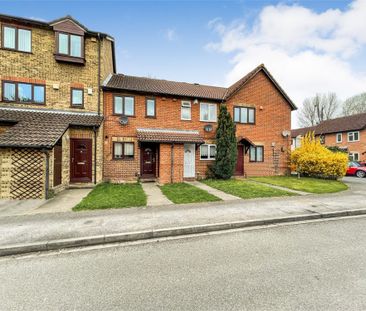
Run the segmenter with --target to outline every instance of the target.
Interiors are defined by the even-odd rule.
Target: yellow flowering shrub
[[[340,152],[332,152],[321,144],[319,139],[315,139],[314,133],[309,133],[301,139],[301,146],[293,151],[291,154],[291,167],[295,169],[298,173],[309,176],[328,178],[336,178],[343,177],[346,173],[348,161],[348,157],[347,154]]]

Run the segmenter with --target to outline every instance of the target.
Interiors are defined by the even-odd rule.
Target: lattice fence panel
[[[13,199],[19,199],[42,198],[44,190],[44,162],[45,158],[42,152],[30,149],[13,149],[12,156],[11,193]]]

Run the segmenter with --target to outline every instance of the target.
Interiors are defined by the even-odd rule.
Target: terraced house
[[[18,199],[23,198],[45,198],[51,191],[58,191],[66,187],[71,183],[89,183],[102,181],[103,146],[102,120],[103,98],[100,86],[103,80],[110,74],[115,72],[114,47],[113,38],[106,34],[89,30],[70,16],[59,19],[49,23],[4,15],[0,15],[0,172],[0,198]]]
[[[209,165],[213,163],[216,154],[215,135],[219,106],[226,104],[237,126],[238,157],[235,174],[241,176],[284,174],[288,168],[288,152],[290,144],[291,111],[297,108],[266,68],[262,64],[228,88],[129,76],[115,73],[114,39],[106,34],[90,30],[71,17],[67,16],[49,23],[4,15],[0,16],[0,198],[20,199],[49,197],[50,192],[59,191],[73,184],[97,183],[103,181],[123,182],[141,179],[156,180],[162,184],[206,176]]]
[[[292,148],[296,148],[300,146],[301,142],[301,138],[310,132],[314,132],[315,136],[318,137],[323,144],[329,147],[337,147],[348,152],[350,161],[366,161],[366,113],[349,116],[341,117],[325,121],[315,126],[296,129],[291,131],[292,141]]]
[[[216,154],[215,135],[219,106],[226,104],[236,124],[238,156],[235,174],[239,176],[254,176],[284,174],[288,168],[288,153],[291,142],[290,132],[291,124],[291,113],[296,107],[266,68],[260,65],[234,84],[227,88],[131,76],[116,74],[109,76],[103,84],[104,94],[104,179],[117,182],[140,179],[155,180],[161,183],[180,182],[185,179],[202,178],[206,176],[209,165],[213,163]]]

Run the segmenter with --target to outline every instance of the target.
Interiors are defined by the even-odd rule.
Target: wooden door
[[[156,169],[156,151],[155,146],[153,146],[147,145],[149,146],[144,146],[141,148],[142,156],[141,154],[142,162],[142,176],[148,176],[155,177]]]
[[[70,153],[70,182],[92,182],[92,139],[70,139],[70,146],[71,144]]]
[[[237,161],[236,165],[235,174],[236,175],[242,176],[244,173],[244,152],[243,145],[238,145],[237,148]]]

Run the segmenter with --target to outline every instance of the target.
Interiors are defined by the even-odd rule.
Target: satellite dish
[[[282,131],[282,135],[283,137],[287,137],[290,136],[291,132],[287,130],[283,130],[285,131]]]
[[[128,123],[128,117],[125,116],[121,116],[119,120],[119,123],[122,125],[127,125]]]

